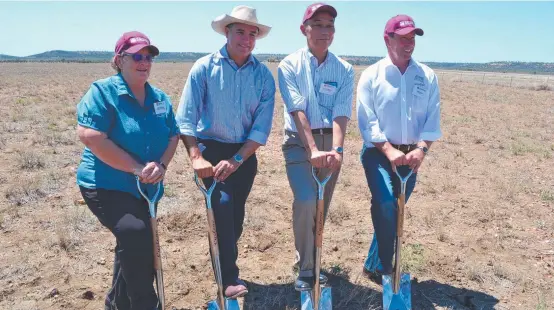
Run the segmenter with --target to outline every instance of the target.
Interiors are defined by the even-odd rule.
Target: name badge
[[[416,96],[419,97],[423,97],[426,91],[426,89],[421,85],[414,85],[412,93]]]
[[[335,82],[325,82],[321,84],[319,92],[328,95],[333,95],[336,93],[337,89],[337,83]]]
[[[154,110],[156,115],[166,114],[167,113],[167,109],[164,101],[160,101],[162,102],[155,102],[154,105]]]

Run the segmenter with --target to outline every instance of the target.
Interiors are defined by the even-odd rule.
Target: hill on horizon
[[[539,74],[548,74],[554,75],[554,63],[537,62],[502,61],[483,63],[434,62],[422,62],[433,68],[438,69],[473,71],[504,72]],[[0,62],[76,62],[80,63],[103,62],[109,62],[113,56],[113,52],[105,51],[75,51],[54,50],[22,57],[0,54]],[[157,62],[192,62],[209,53],[191,52],[162,52],[156,59]],[[338,55],[353,65],[371,65],[377,61],[382,57],[370,56]],[[261,61],[274,62],[278,62],[286,56],[285,54],[275,54],[261,53],[254,55]]]

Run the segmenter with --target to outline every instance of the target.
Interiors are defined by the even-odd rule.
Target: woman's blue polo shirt
[[[108,138],[142,164],[153,161],[159,162],[169,144],[169,139],[179,133],[171,103],[169,97],[162,91],[146,83],[146,96],[144,108],[140,106],[120,73],[94,82],[77,106],[77,114],[78,124],[107,134]],[[96,157],[89,148],[85,147],[77,173],[77,185],[91,189],[101,188],[111,190],[117,190],[133,194],[136,198],[141,198],[136,185],[136,180],[133,174],[113,168]],[[142,188],[147,190],[148,195],[152,198],[154,188],[152,184],[147,186],[143,184]]]

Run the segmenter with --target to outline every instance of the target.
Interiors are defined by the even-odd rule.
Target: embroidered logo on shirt
[[[415,75],[414,80],[418,82],[424,83],[424,77],[417,75]]]

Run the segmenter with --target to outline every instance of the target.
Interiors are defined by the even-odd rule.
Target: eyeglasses
[[[151,55],[146,55],[135,53],[136,54],[125,53],[120,54],[123,56],[131,56],[132,58],[135,62],[139,62],[145,60],[145,61],[150,63],[153,61],[154,57]]]

